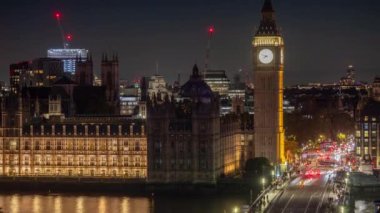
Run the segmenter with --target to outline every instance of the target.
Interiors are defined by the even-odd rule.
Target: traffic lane
[[[278,197],[270,207],[267,212],[279,212],[283,213],[288,212],[308,212],[312,209],[315,212],[317,208],[321,205],[321,199],[324,194],[327,181],[326,175],[322,175],[317,178],[310,178],[298,177],[291,181],[287,188],[280,197]]]
[[[326,172],[325,174],[321,175],[321,177],[317,179],[314,183],[310,188],[314,191],[314,193],[310,198],[306,207],[305,212],[323,212],[324,203],[326,202],[328,193],[328,181],[330,178],[330,172]]]
[[[269,207],[267,212],[271,212],[275,213],[280,212],[285,212],[288,207],[288,206],[293,205],[294,198],[296,200],[298,200],[306,195],[304,195],[305,191],[301,189],[303,188],[301,186],[303,181],[302,177],[297,177],[289,183],[288,187],[282,192],[281,193],[277,199],[273,201],[272,205]]]

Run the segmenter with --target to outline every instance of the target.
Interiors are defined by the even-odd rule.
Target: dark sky
[[[8,68],[10,63],[46,56],[46,49],[61,46],[60,34],[53,16],[55,10],[62,10],[64,28],[74,36],[73,47],[86,48],[93,52],[95,60],[95,71],[99,73],[99,62],[102,51],[119,52],[121,79],[132,79],[144,75],[155,74],[157,60],[159,64],[159,73],[164,75],[170,83],[180,72],[183,80],[187,79],[195,61],[203,68],[207,38],[207,25],[215,25],[216,31],[212,44],[210,67],[216,69],[226,69],[231,76],[240,69],[252,72],[251,42],[255,27],[259,25],[261,7],[264,0],[90,0],[1,0],[0,15],[0,79],[8,81]],[[345,74],[346,65],[355,64],[359,80],[371,81],[376,74],[380,74],[379,64],[380,58],[380,0],[273,0],[278,24],[282,29],[286,44],[286,55],[285,80],[287,85],[308,82],[333,82]]]

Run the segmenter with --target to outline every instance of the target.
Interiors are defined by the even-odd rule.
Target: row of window
[[[358,130],[357,130],[355,134],[356,137],[359,138],[362,136],[362,131]],[[363,130],[363,135],[366,139],[367,137],[368,139],[369,135],[370,132],[366,130],[364,132]],[[377,137],[377,131],[371,131],[371,136],[372,138]]]
[[[369,121],[369,120],[373,121],[377,121],[377,118],[375,117],[371,117],[371,119],[369,119],[369,116],[364,116],[364,121]]]
[[[368,151],[370,151],[369,147],[365,146],[364,148],[363,146],[363,150],[361,147],[356,147],[356,154],[359,155],[363,155],[361,154],[367,155],[371,154],[372,156],[376,156],[377,154],[377,152],[376,147],[372,147],[371,153]]]
[[[99,171],[92,169],[88,171],[88,170],[79,169],[78,171],[72,170],[73,169],[68,169],[67,171],[59,169],[55,170],[46,169],[46,170],[39,169],[35,169],[33,174],[31,170],[27,169],[23,169],[21,170],[21,174],[18,173],[19,169],[13,169],[9,168],[8,170],[7,168],[5,174],[10,175],[26,175],[47,176],[51,175],[64,176],[119,176],[121,175],[125,177],[130,177],[141,178],[146,176],[146,171],[144,170],[127,170],[119,171],[115,170],[107,171],[103,169]]]
[[[35,141],[33,145],[30,141],[26,141],[22,143],[21,149],[26,150],[31,150],[32,148],[35,150],[54,150],[52,149],[60,150],[64,150],[66,149],[71,150],[75,149],[76,150],[104,150],[102,151],[109,150],[118,151],[118,146],[117,141],[107,145],[106,143],[97,144],[93,142],[83,142],[85,143],[77,142],[72,142],[64,143],[58,140],[55,145],[53,142],[48,141],[44,143],[40,143],[39,141]],[[140,145],[140,142],[129,143],[128,141],[123,143],[124,146],[119,148],[125,151],[142,151],[146,150],[146,147]],[[6,141],[4,147],[5,150],[19,150],[19,144],[15,141]]]

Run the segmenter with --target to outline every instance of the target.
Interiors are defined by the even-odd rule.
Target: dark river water
[[[79,212],[96,213],[150,213],[154,212],[161,213],[232,213],[234,207],[239,207],[248,203],[248,198],[233,196],[196,196],[188,197],[180,196],[160,197],[156,196],[152,199],[151,197],[133,197],[117,195],[81,195],[59,194],[42,195],[36,194],[0,194],[0,206],[4,213],[20,213],[24,212],[43,213],[75,213]]]

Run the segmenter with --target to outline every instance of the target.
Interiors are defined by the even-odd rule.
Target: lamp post
[[[264,177],[263,177],[261,181],[263,186],[263,192],[265,189],[265,185],[266,181]]]
[[[239,210],[238,207],[234,207],[233,209],[233,213],[238,213]]]

